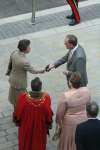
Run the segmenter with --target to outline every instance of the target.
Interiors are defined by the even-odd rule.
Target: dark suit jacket
[[[78,125],[76,129],[75,139],[77,150],[100,150],[100,120],[96,119],[89,119],[89,120],[85,122]]]
[[[68,59],[69,53],[68,53],[63,57],[54,63],[55,67],[56,68],[63,64],[67,62],[67,70],[73,72],[80,72],[82,80],[81,78],[81,84],[82,86],[86,86],[88,82],[86,68],[86,55],[84,49],[79,45],[75,52],[73,53],[72,57],[68,62]]]

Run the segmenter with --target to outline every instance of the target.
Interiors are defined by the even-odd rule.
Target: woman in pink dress
[[[60,135],[59,139],[58,150],[76,150],[75,139],[75,132],[77,124],[78,124],[86,120],[87,119],[86,112],[86,103],[90,101],[91,98],[89,89],[86,87],[80,87],[80,83],[81,77],[79,73],[73,73],[70,78],[70,79],[69,83],[71,88],[70,87],[69,91],[62,93],[60,97],[59,98],[57,110],[56,117],[56,121],[58,128],[59,126]]]

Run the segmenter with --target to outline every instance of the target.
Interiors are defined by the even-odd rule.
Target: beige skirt
[[[9,102],[15,106],[16,105],[16,101],[18,96],[21,92],[26,91],[26,89],[17,89],[11,86],[10,86],[9,90],[9,94],[8,98]]]

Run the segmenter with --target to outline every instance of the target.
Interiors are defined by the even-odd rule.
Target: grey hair
[[[65,37],[67,38],[69,43],[73,44],[73,46],[76,46],[78,42],[78,40],[76,36],[72,34],[69,34]]]
[[[98,104],[94,101],[87,103],[86,107],[87,115],[89,115],[89,116],[94,118],[97,117],[97,116],[99,112],[99,108]]]

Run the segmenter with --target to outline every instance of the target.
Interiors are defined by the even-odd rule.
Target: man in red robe
[[[48,132],[49,134],[49,129],[51,128],[52,118],[53,112],[52,114],[51,105],[51,100],[49,94],[48,94],[44,92],[34,91],[33,93],[33,91],[29,93],[27,92],[22,92],[19,96],[17,100],[16,108],[13,115],[14,122],[18,125],[18,136],[19,146],[19,150],[46,150],[47,136]],[[36,86],[33,87],[35,87],[34,89],[35,91],[38,84],[37,79],[36,77],[35,81],[33,80]],[[40,86],[39,89],[41,89]]]
[[[72,20],[71,21],[69,24],[71,26],[73,26],[79,23],[80,23],[80,17],[78,8],[78,4],[79,0],[66,0],[70,6],[72,11],[72,15],[68,16],[65,17]]]

